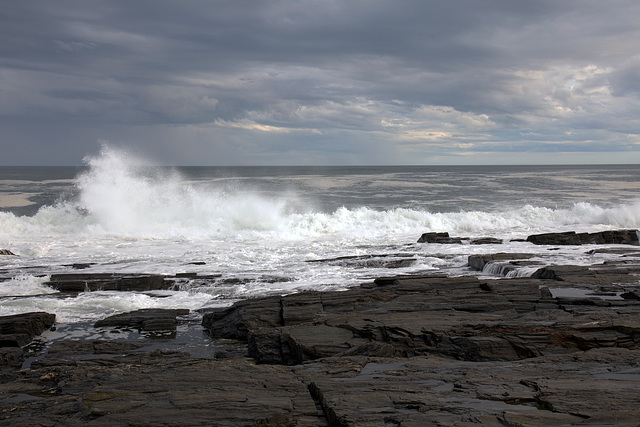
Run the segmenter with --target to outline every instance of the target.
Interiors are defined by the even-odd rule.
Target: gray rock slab
[[[470,426],[637,425],[640,418],[640,356],[640,285],[638,260],[621,251],[619,260],[591,266],[546,266],[551,273],[529,278],[402,276],[380,278],[361,287],[341,292],[311,292],[249,300],[204,314],[202,325],[214,339],[245,343],[250,360],[240,351],[230,353],[227,359],[198,359],[183,351],[149,349],[149,341],[134,342],[84,341],[54,343],[45,358],[32,362],[31,369],[0,378],[0,425],[159,425],[342,426]],[[3,354],[9,366],[15,353]],[[501,262],[511,262],[505,254]]]
[[[101,354],[95,341],[90,348],[92,357],[77,358],[73,363],[63,363],[58,354],[24,374],[20,380],[0,385],[0,425],[98,426],[145,425],[179,426],[190,425],[217,425],[222,426],[267,425],[327,426],[324,416],[320,414],[305,382],[288,367],[264,365],[258,366],[251,360],[242,358],[225,360],[193,359],[182,353],[153,352],[137,353],[120,347],[121,355]],[[102,348],[114,350],[111,345],[103,343]]]
[[[65,273],[61,274],[52,274],[49,281],[45,282],[44,284],[54,289],[64,292],[107,291],[143,291],[167,289],[173,286],[173,280],[168,279],[161,275],[128,275],[113,273]]]
[[[55,323],[55,315],[43,312],[32,312],[28,313],[6,316],[0,316],[0,347],[21,347],[29,343],[35,336],[39,335],[46,330],[52,327]]]
[[[210,330],[213,337],[226,337],[216,334],[223,326],[227,330],[239,329],[248,336],[250,355],[262,363],[298,364],[312,359],[349,354],[371,354],[372,349],[409,357],[436,355],[471,361],[516,360],[595,348],[612,347],[635,349],[640,346],[640,301],[632,298],[611,300],[587,293],[573,297],[553,296],[548,286],[559,282],[555,280],[524,279],[480,280],[474,277],[447,278],[431,277],[401,277],[374,289],[359,289],[325,294],[313,293],[247,301],[205,320],[202,324],[214,326]],[[283,313],[290,306],[305,314],[304,319],[295,314],[289,324]],[[264,301],[268,310],[260,310]]]
[[[339,359],[329,358],[294,367],[296,373],[311,382],[311,389],[333,425],[375,426],[382,425],[465,425],[478,424],[499,426],[510,425],[542,426],[559,425],[637,425],[640,390],[637,386],[640,370],[635,352],[622,349],[599,349],[568,355],[556,355],[515,362],[479,362],[459,361],[438,357],[419,357],[407,359],[396,359],[356,357]]]
[[[537,245],[571,245],[594,244],[615,244],[640,245],[640,235],[638,230],[634,229],[627,229],[625,230],[609,230],[600,232],[588,233],[578,233],[571,231],[556,233],[547,233],[527,236],[527,241]]]

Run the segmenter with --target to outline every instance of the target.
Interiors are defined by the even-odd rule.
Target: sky
[[[164,0],[22,0],[4,2],[0,10],[0,165],[80,165],[105,145],[125,148],[163,165],[415,165],[640,163],[640,3],[636,0],[387,0],[168,1]]]

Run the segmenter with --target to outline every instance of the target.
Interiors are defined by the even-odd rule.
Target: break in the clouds
[[[86,155],[95,153],[101,141],[132,147],[163,163],[188,165],[251,164],[361,164],[630,163],[640,162],[640,4],[636,1],[553,0],[379,1],[119,1],[25,0],[5,3],[0,10],[0,164],[79,164]]]

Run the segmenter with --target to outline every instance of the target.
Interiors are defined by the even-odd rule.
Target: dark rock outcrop
[[[233,307],[215,310],[208,313],[203,316],[202,326],[209,331],[212,336],[228,339],[238,339],[246,341],[250,330],[255,330],[264,327],[275,327],[283,325],[282,316],[281,297],[269,297],[260,299],[260,304],[256,304],[251,300],[241,301],[233,305]]]
[[[7,375],[0,369],[0,425],[179,425],[266,426],[492,425],[498,426],[599,425],[636,426],[640,415],[639,361],[640,343],[640,260],[620,254],[620,260],[595,265],[540,266],[538,278],[447,277],[434,275],[383,277],[357,288],[339,292],[310,292],[249,300],[204,314],[203,324],[215,339],[204,346],[211,352],[209,358],[194,358],[181,347],[176,351],[158,348],[155,338],[116,342],[96,340],[55,342],[43,357],[18,374]],[[242,340],[253,361],[240,350],[224,359],[214,358],[213,348],[231,343],[240,346]],[[483,256],[478,262],[527,263],[530,259],[514,259],[510,253]],[[8,365],[20,363],[18,348],[8,348],[14,352],[0,352],[0,358]],[[121,316],[119,325],[139,325],[140,312]]]
[[[640,390],[637,386],[637,352],[618,348],[604,348],[512,361],[475,362],[436,356],[407,358],[352,355],[325,358],[290,367],[279,365],[257,365],[244,358],[224,360],[193,359],[181,352],[142,351],[136,346],[94,341],[84,348],[55,343],[45,360],[22,374],[19,381],[7,382],[0,387],[0,423],[7,425],[133,425],[306,426],[310,427],[400,425],[517,425],[538,426],[561,425],[606,425],[637,426]]]
[[[63,292],[106,291],[143,291],[167,289],[173,285],[173,280],[166,280],[165,276],[157,275],[127,275],[107,273],[66,273],[62,274],[52,274],[49,281],[43,284]]]
[[[249,340],[249,354],[261,363],[296,364],[325,357],[352,354],[382,355],[397,354],[406,357],[436,355],[471,361],[514,360],[607,346],[636,349],[640,344],[640,307],[640,302],[634,299],[599,299],[597,295],[572,298],[553,298],[548,286],[558,286],[557,279],[547,283],[537,279],[481,280],[474,277],[445,278],[441,277],[409,277],[381,280],[379,287],[372,289],[355,289],[338,293],[304,293],[296,295],[246,301],[228,309],[213,312],[204,316],[203,324],[214,337],[229,337]],[[627,278],[629,286],[637,286],[637,279],[630,274]],[[576,323],[573,316],[576,311],[582,312],[580,321]],[[290,319],[287,307],[295,307],[295,314]],[[618,311],[623,309],[634,312],[621,317]],[[586,313],[581,307],[586,305],[594,307]],[[603,325],[583,328],[584,323]],[[554,318],[552,322],[544,321],[545,317]],[[612,312],[608,307],[620,307]],[[582,284],[586,276],[580,275]]]
[[[0,317],[0,384],[13,380],[16,378],[18,372],[27,356],[27,352],[22,348],[28,344],[37,336],[55,324],[55,315],[42,312],[32,312],[30,313],[20,314]]]
[[[557,233],[547,233],[527,236],[527,241],[537,245],[572,245],[595,244],[615,244],[640,245],[640,239],[638,230],[631,229],[629,230],[612,230],[593,233],[578,233],[572,231]]]
[[[51,327],[55,324],[55,315],[43,312],[32,312],[30,313],[20,314],[0,317],[0,347],[21,347],[31,342],[33,338]]]
[[[640,265],[626,263],[621,265],[593,266],[552,266],[548,279],[543,273],[540,279],[479,279],[472,277],[451,278],[434,276],[382,278],[373,286],[336,293],[305,293],[269,299],[269,318],[257,319],[259,300],[252,300],[210,316],[211,326],[224,324],[227,333],[236,322],[247,336],[250,354],[260,363],[281,363],[293,365],[293,371],[309,381],[309,390],[331,425],[462,425],[469,420],[489,425],[557,425],[606,424],[613,418],[621,425],[634,425],[640,412],[634,403],[640,396],[637,386],[637,356],[640,349],[640,306],[637,276]],[[491,260],[509,261],[510,255],[496,255]],[[295,315],[288,319],[287,307],[295,307]],[[578,285],[584,289],[569,297]]]
[[[448,232],[430,232],[426,233],[423,233],[417,242],[420,243],[428,243],[451,244],[457,244],[462,243],[462,238],[456,238],[450,237]]]
[[[20,368],[23,362],[24,356],[23,350],[19,347],[0,347],[0,368],[7,367]]]
[[[472,238],[468,237],[451,237],[448,232],[428,232],[422,234],[416,243],[426,243],[449,244],[461,244],[467,242],[470,244],[478,245],[491,244],[501,244],[504,242],[500,239],[489,237]]]
[[[640,231],[633,229],[627,229],[625,230],[610,230],[592,233],[577,233],[573,231],[538,234],[528,236],[526,240],[514,239],[511,241],[526,241],[538,245],[554,245],[613,244],[640,245]],[[489,237],[472,238],[470,237],[451,237],[448,232],[428,232],[422,234],[417,243],[460,244],[464,243],[475,244],[500,244],[504,242],[500,239]]]
[[[17,255],[10,251],[11,250],[5,249],[0,249],[0,255],[17,256]]]

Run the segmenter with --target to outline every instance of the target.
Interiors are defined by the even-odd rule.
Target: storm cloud
[[[510,0],[424,1],[163,1],[25,1],[4,3],[0,15],[0,165],[80,164],[85,156],[94,154],[103,141],[136,149],[161,163],[182,165],[407,164],[635,163],[640,161],[640,4],[636,1],[600,1],[584,0],[515,2]]]

